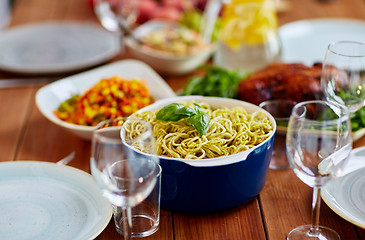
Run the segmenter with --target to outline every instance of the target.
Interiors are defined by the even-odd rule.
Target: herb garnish
[[[157,112],[156,119],[163,121],[177,121],[182,119],[187,118],[187,124],[193,126],[198,132],[200,136],[203,136],[207,131],[209,127],[210,116],[206,113],[203,110],[198,104],[194,103],[194,108],[186,106],[182,104],[176,103],[171,103],[163,108]]]
[[[188,84],[185,86],[181,95],[190,95],[213,96],[229,98],[238,98],[238,86],[241,81],[246,78],[251,74],[233,70],[229,70],[215,66],[205,65],[200,67],[200,69],[205,70],[205,74],[202,76],[194,76],[190,78]]]

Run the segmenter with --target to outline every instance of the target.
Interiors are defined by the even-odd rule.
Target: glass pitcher
[[[281,52],[281,46],[278,35],[278,23],[275,8],[275,0],[210,0],[210,2],[206,7],[217,8],[218,1],[221,7],[221,27],[220,29],[217,49],[213,58],[214,64],[227,69],[248,71],[252,72],[261,68],[272,62],[280,60]]]

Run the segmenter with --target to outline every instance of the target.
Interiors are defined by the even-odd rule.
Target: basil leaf
[[[196,114],[205,113],[201,107],[201,106],[195,103],[193,103],[194,105]]]
[[[189,107],[184,107],[179,109],[174,113],[185,116],[186,117],[182,117],[184,118],[192,116],[196,114],[196,112],[193,108]]]
[[[158,120],[167,121],[177,121],[183,118],[184,118],[188,117],[181,114],[175,114],[181,109],[186,107],[182,104],[176,103],[172,103],[164,107],[160,110],[158,112],[156,115],[156,119]]]
[[[204,110],[198,104],[194,103],[194,108],[190,107],[187,107],[182,104],[176,103],[172,103],[162,108],[162,109],[157,112],[156,117],[157,120],[168,121],[177,121],[184,118],[188,118],[187,120],[187,124],[192,125],[198,132],[201,137],[208,131],[210,118],[208,114],[204,112]]]
[[[209,127],[209,123],[210,119],[209,115],[204,112],[201,112],[197,114],[188,118],[187,122],[188,124],[193,126],[198,132],[200,136],[203,136],[207,131]]]

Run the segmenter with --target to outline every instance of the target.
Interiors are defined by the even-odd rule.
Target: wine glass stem
[[[124,240],[131,240],[132,238],[132,215],[131,208],[129,207],[123,207],[122,209],[123,219],[127,220],[123,222]]]
[[[312,220],[311,224],[312,226],[309,234],[312,235],[318,235],[319,225],[320,208],[321,200],[320,194],[321,188],[319,187],[314,187],[313,189],[312,208]]]

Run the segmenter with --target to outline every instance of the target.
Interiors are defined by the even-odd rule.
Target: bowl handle
[[[184,159],[183,162],[191,166],[196,167],[209,167],[226,165],[235,163],[246,160],[247,158],[255,148],[247,150],[244,152],[239,154],[235,154],[235,156],[229,156],[227,160],[227,158],[218,157],[220,158],[212,158],[207,161],[206,159],[198,159],[200,160],[194,159]]]

